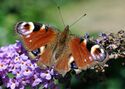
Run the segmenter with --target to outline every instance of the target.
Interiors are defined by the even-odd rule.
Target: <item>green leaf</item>
[[[14,78],[15,77],[12,73],[8,73],[7,76],[10,78]]]

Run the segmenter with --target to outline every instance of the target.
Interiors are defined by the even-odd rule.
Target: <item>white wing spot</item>
[[[45,25],[43,24],[41,28],[42,30],[45,29]]]
[[[85,60],[84,58],[84,62],[87,62],[86,58]]]
[[[30,36],[31,35],[27,35],[26,38],[29,38]]]
[[[72,55],[69,59],[68,65],[70,66],[70,65],[74,60],[73,56]]]
[[[30,30],[33,31],[34,27],[34,26],[33,22],[28,22],[28,23],[30,26]]]
[[[42,54],[44,52],[45,46],[41,46],[43,47],[40,47],[40,54]]]
[[[93,60],[91,56],[89,56],[90,61],[92,61]]]
[[[29,42],[32,42],[32,40],[29,40]]]

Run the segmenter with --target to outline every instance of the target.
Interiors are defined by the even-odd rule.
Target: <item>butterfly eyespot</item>
[[[70,68],[74,70],[74,69],[78,69],[78,68],[74,60],[73,56],[71,56],[70,55],[68,64]]]
[[[24,25],[24,29],[29,30],[30,30],[30,25],[28,23]]]
[[[71,61],[70,67],[71,65],[71,69],[78,69],[78,68],[74,60],[72,63]]]
[[[91,49],[91,54],[94,60],[96,61],[103,62],[104,61],[106,57],[106,53],[105,50],[98,45],[94,45]]]
[[[37,49],[32,51],[31,51],[34,56],[38,56],[39,53],[40,55],[40,48]]]
[[[40,53],[40,48],[37,49],[32,51],[28,53],[31,59],[32,58],[33,59],[37,57]]]
[[[29,35],[31,32],[32,34],[32,32],[34,28],[34,24],[31,22],[19,22],[16,26],[16,30],[19,34],[24,35]]]
[[[43,46],[41,47],[30,52],[29,51],[29,56],[34,59],[35,58],[40,55],[42,55],[43,51],[44,53],[45,46]],[[31,41],[32,41],[32,40],[31,39]]]

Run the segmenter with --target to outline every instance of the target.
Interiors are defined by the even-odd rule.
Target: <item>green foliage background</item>
[[[85,14],[87,10],[92,9],[95,7],[98,9],[94,9],[95,11],[91,11],[88,13],[86,14],[89,14],[89,16],[85,17],[85,20],[83,24],[82,21],[81,21],[77,23],[79,27],[81,24],[82,28],[78,28],[82,30],[78,30],[77,27],[72,27],[72,32],[76,34],[84,34],[85,32],[86,31],[92,33],[90,34],[94,34],[98,32],[105,31],[103,30],[107,28],[102,28],[103,29],[101,30],[97,30],[97,29],[93,27],[97,27],[100,29],[100,24],[98,26],[98,21],[103,20],[104,20],[108,17],[107,23],[105,20],[105,22],[101,24],[102,27],[104,26],[105,27],[107,26],[108,30],[113,31],[115,31],[117,26],[119,27],[117,30],[122,29],[123,29],[122,26],[124,26],[124,25],[124,21],[121,20],[117,21],[117,19],[116,18],[116,22],[121,22],[120,24],[123,24],[123,25],[112,25],[109,20],[109,19],[114,21],[114,18],[118,17],[119,19],[120,17],[123,19],[122,15],[119,15],[123,13],[123,12],[124,6],[122,6],[123,0],[119,1],[120,0],[102,0],[102,2],[98,0],[0,0],[0,46],[9,45],[7,44],[15,43],[15,40],[19,39],[14,29],[15,24],[20,21],[31,21],[45,23],[53,25],[56,27],[61,29],[62,31],[64,27],[60,19],[60,16],[58,12],[57,5],[61,6],[62,14],[64,18],[64,22],[67,24],[70,24],[74,22],[77,17],[81,16],[81,14]],[[106,77],[103,81],[97,82],[94,80],[90,80],[95,78],[92,78],[91,77],[89,81],[93,81],[93,83],[83,83],[77,78],[73,76],[72,81],[71,83],[74,84],[74,87],[79,86],[81,86],[78,84],[84,84],[80,87],[82,87],[82,89],[124,89],[125,79],[125,70],[123,66],[122,67],[119,60],[117,60],[114,64],[110,64],[114,66],[109,68],[108,68],[106,73]],[[109,8],[115,5],[119,8],[121,7],[123,9],[117,9],[118,12],[114,13],[113,10],[115,9],[111,8],[112,14],[109,15],[110,17],[111,15],[112,19],[110,18],[107,16],[107,12],[109,14],[109,10],[107,9],[103,9],[105,10],[100,13],[98,11],[100,7],[97,6],[101,6],[100,3],[102,4],[102,8]],[[85,10],[85,12],[81,13],[80,11],[84,10],[85,6],[86,8],[88,5],[89,9]],[[86,25],[91,28],[84,28],[85,24]],[[96,13],[103,15],[99,17]],[[95,74],[91,76],[95,76],[98,75],[96,72]],[[114,28],[110,28],[111,25]],[[111,4],[114,3],[115,1],[115,4]],[[101,8],[100,12],[102,10]],[[93,31],[90,30],[93,29]],[[104,12],[106,13],[101,13]],[[95,14],[90,14],[93,13]],[[113,16],[115,15],[116,17]],[[91,17],[94,16],[96,17]],[[106,24],[107,24],[109,25],[105,25]],[[93,24],[92,22],[93,20]]]

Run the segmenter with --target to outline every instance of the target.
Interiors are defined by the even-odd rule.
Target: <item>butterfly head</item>
[[[47,27],[43,24],[31,22],[19,22],[18,24],[17,22],[16,29],[17,33],[22,35],[26,35],[24,36],[31,34],[33,32],[40,31],[38,30],[45,29],[46,31]]]

